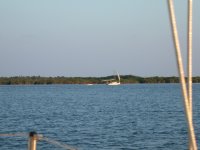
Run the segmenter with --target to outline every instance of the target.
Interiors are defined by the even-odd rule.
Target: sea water
[[[187,125],[185,117],[182,96],[179,84],[129,84],[117,86],[97,85],[88,86],[86,85],[18,85],[0,86],[0,134],[5,133],[28,133],[33,130],[44,136],[72,146],[81,150],[134,150],[138,149],[153,150],[157,149],[168,150],[184,150],[188,149],[188,144]],[[0,150],[26,150],[28,141],[27,137],[0,137]],[[200,141],[200,84],[193,84],[194,123],[197,141]],[[37,146],[37,150],[61,150],[63,149],[43,141],[38,141]]]

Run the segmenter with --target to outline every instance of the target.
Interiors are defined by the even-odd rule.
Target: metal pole
[[[35,132],[30,132],[29,135],[28,150],[36,150],[37,142],[37,133]]]

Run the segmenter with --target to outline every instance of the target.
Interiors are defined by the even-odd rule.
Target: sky
[[[71,77],[79,76],[83,77],[94,76],[98,77],[103,76],[112,75],[114,71],[118,71],[122,75],[134,75],[146,77],[153,76],[178,76],[175,54],[172,38],[167,4],[167,0],[31,0],[0,0],[0,77],[19,76],[62,76]],[[200,76],[200,71],[199,67],[200,61],[199,57],[200,55],[200,0],[194,0],[193,11],[193,76]],[[187,34],[187,0],[175,0],[175,9],[182,52],[185,66],[186,66],[187,42],[186,44]]]

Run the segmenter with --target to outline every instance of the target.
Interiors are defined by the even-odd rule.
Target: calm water
[[[136,84],[132,85],[124,85],[116,86],[96,85],[92,86],[80,85],[61,85],[19,86],[0,86],[0,133],[9,133],[37,131],[45,136],[73,146],[81,150],[121,150],[138,149],[153,150],[157,149],[172,150],[182,150],[187,149],[187,130],[185,121],[181,94],[179,84]],[[0,150],[27,150],[27,139],[22,137],[0,137]],[[197,140],[200,141],[200,84],[195,84],[193,88],[194,106],[194,118]],[[60,150],[62,149],[43,141],[39,141],[38,146],[38,150]]]

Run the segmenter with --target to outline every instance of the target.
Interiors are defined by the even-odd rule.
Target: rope
[[[188,0],[188,37],[187,35],[188,41],[187,45],[188,47],[188,95],[189,105],[191,113],[191,118],[193,121],[192,117],[193,119],[193,114],[192,99],[192,0]],[[192,150],[193,150],[193,147],[191,143],[191,141],[190,139],[189,145],[189,149]]]
[[[76,150],[76,149],[68,145],[64,144],[52,139],[45,137],[44,138],[41,134],[37,134],[36,136],[37,140],[41,140],[42,142],[42,140],[47,142],[53,145],[58,146],[64,149],[69,150]],[[28,139],[29,135],[28,133],[12,133],[8,134],[0,134],[0,137],[27,137]]]
[[[190,107],[192,113],[192,0],[188,0],[188,94],[190,106]]]
[[[26,133],[12,133],[8,134],[0,134],[0,137],[28,137],[28,134]]]
[[[52,139],[50,139],[46,137],[42,137],[42,138],[39,139],[42,140],[43,140],[53,145],[58,146],[64,149],[69,150],[76,150],[76,149],[68,145],[64,144]]]
[[[182,60],[180,47],[178,33],[176,24],[176,20],[174,10],[173,0],[168,0],[168,4],[170,16],[171,23],[173,36],[174,42],[174,44],[176,51],[177,62],[179,73],[181,84],[183,96],[185,112],[186,116],[187,124],[188,124],[189,138],[189,143],[191,143],[191,146],[193,150],[197,150],[196,138],[195,136],[193,124],[192,117],[191,104],[191,100],[189,103],[190,98],[187,96],[189,95],[186,86],[185,77],[183,69],[183,65]],[[191,38],[191,35],[190,36]],[[190,68],[191,70],[191,67]]]

